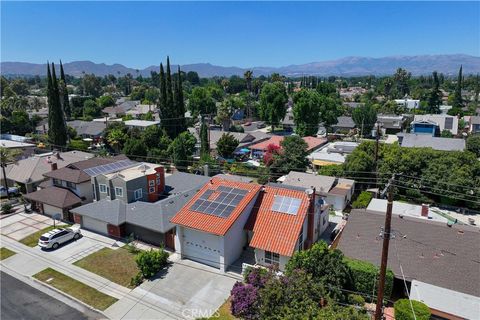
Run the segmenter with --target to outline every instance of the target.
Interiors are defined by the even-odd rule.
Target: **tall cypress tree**
[[[440,113],[440,106],[442,101],[441,98],[441,93],[439,89],[439,82],[438,75],[436,71],[434,71],[433,74],[433,82],[432,89],[430,92],[428,99],[428,112],[433,114],[437,114]]]
[[[165,74],[162,62],[160,65],[159,84],[160,82],[160,92],[159,107],[161,116],[163,117],[165,113],[166,103],[166,85]]]
[[[172,111],[174,107],[173,102],[173,98],[172,81],[170,63],[168,55],[167,58],[166,77],[166,102],[170,113],[173,113],[170,111]]]
[[[51,113],[52,109],[51,106],[53,102],[52,82],[50,67],[50,65],[48,61],[47,62],[47,93],[48,113],[48,128],[51,128],[51,118],[52,120]]]
[[[63,110],[61,105],[60,98],[60,94],[59,90],[58,83],[56,76],[54,64],[52,62],[51,85],[51,98],[49,102],[49,139],[50,143],[56,146],[65,146],[67,141],[67,133]]]
[[[463,107],[463,101],[461,93],[462,87],[462,79],[463,81],[462,72],[462,65],[460,66],[459,72],[453,99],[452,109],[459,109]]]
[[[178,128],[177,132],[178,134],[182,132],[187,130],[185,118],[185,106],[183,92],[183,87],[180,66],[178,66],[178,78],[176,82],[176,95],[175,93],[176,99],[176,118],[178,118]]]
[[[61,84],[62,86],[61,90],[63,95],[62,100],[62,105],[65,116],[66,119],[70,119],[71,115],[71,110],[69,102],[67,85],[62,62],[60,61],[60,74],[62,82]]]
[[[202,123],[200,129],[200,157],[203,158],[209,155],[209,151],[208,130],[207,126],[204,119],[202,117]]]

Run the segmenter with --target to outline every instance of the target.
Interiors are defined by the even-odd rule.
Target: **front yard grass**
[[[135,261],[135,254],[130,252],[124,248],[120,248],[115,250],[108,248],[104,248],[74,263],[76,265],[89,271],[99,275],[111,281],[123,286],[131,288],[130,281],[140,270],[139,270]]]
[[[0,250],[0,260],[6,259],[7,258],[16,254],[17,253],[7,248],[3,247],[1,247]]]
[[[209,318],[207,319],[210,320],[236,320],[237,318],[232,315],[230,309],[230,299],[228,299],[220,306],[216,313]]]
[[[62,228],[58,226],[57,227],[51,226],[49,226],[30,235],[20,240],[19,242],[30,247],[34,247],[37,246],[40,236],[47,232],[52,230],[56,228]]]
[[[105,294],[68,276],[50,268],[48,268],[34,275],[33,277],[66,293],[74,297],[95,308],[103,311],[118,300],[118,299]]]

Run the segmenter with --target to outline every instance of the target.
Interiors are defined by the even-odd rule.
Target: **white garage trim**
[[[220,259],[221,255],[220,240],[218,236],[185,228],[183,231],[183,236],[182,257],[191,260],[199,262],[216,268],[220,268]]]
[[[108,235],[107,223],[90,217],[84,216],[82,218],[82,227],[88,230],[103,234]]]
[[[45,204],[43,204],[43,206],[44,214],[48,216],[52,217],[56,214],[60,214],[60,215],[63,219],[63,212],[62,208],[60,208]]]

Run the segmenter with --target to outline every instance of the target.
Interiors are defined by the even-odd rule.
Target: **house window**
[[[298,250],[301,251],[303,247],[303,227],[302,227],[298,240]]]
[[[265,251],[265,263],[267,264],[274,265],[274,264],[278,265],[279,263],[279,254],[268,251]]]
[[[155,191],[155,187],[149,187],[149,193],[154,193]]]
[[[67,187],[71,189],[76,189],[76,184],[71,182],[68,182],[67,180]]]
[[[58,179],[53,179],[53,184],[56,186],[62,186],[62,181]]]
[[[110,189],[111,188],[107,187],[107,196],[110,196]]]
[[[107,188],[105,184],[99,184],[99,189],[100,193],[107,193]]]
[[[156,184],[159,185],[161,184],[161,182],[160,178],[157,178],[156,180]]]
[[[142,197],[142,189],[138,189],[134,191],[134,194],[135,200],[141,199]]]
[[[115,187],[115,195],[118,197],[123,197],[123,188],[119,187]]]
[[[155,185],[155,181],[152,179],[153,180],[149,180],[149,186],[154,186]]]

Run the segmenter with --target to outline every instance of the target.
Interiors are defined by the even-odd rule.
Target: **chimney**
[[[57,163],[51,163],[51,171],[57,170],[58,166],[57,167]]]
[[[424,217],[428,217],[429,211],[429,205],[427,204],[422,204],[421,212],[421,216]]]

